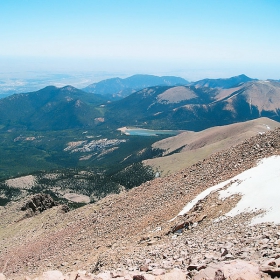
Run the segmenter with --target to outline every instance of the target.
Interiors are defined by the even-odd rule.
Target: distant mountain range
[[[110,100],[116,100],[121,99],[141,89],[149,87],[158,86],[167,86],[186,85],[190,83],[183,78],[171,76],[162,76],[162,77],[151,75],[144,75],[138,74],[124,79],[118,78],[113,78],[104,80],[97,83],[94,83],[82,89],[85,90],[84,91],[105,96]]]
[[[108,102],[108,98],[104,95],[82,91],[71,86],[60,88],[50,86],[35,92],[13,95],[0,100],[0,124],[4,129],[17,128],[22,128],[30,130],[58,130],[78,128],[84,129],[97,127],[112,130],[122,126],[137,126],[156,129],[175,129],[199,131],[213,126],[222,125],[264,117],[268,117],[280,122],[280,82],[272,80],[260,81],[249,78],[243,74],[229,79],[205,80],[199,81],[190,85],[180,85],[148,86],[120,100]],[[160,77],[145,75],[137,75],[122,80],[122,88],[124,84],[137,88],[150,85],[157,80],[167,83],[177,83],[187,81],[174,77]],[[111,80],[112,84],[116,85],[117,78]],[[104,85],[109,85],[105,80]],[[232,83],[235,87],[229,87]],[[112,91],[117,89],[113,86]]]
[[[280,83],[275,81],[249,81],[232,88],[216,88],[189,86],[163,87],[153,87],[147,88],[132,94],[124,99],[108,104],[105,116],[106,119],[119,125],[142,126],[159,129],[181,129],[198,131],[204,129],[214,126],[249,120],[261,117],[268,117],[278,121],[280,120],[279,114],[280,104]]]

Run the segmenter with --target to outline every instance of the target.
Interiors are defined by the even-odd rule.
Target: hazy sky
[[[27,71],[50,71],[56,73],[79,72],[103,72],[122,75],[141,73],[164,75],[179,75],[190,80],[194,80],[209,77],[228,77],[243,73],[251,77],[263,79],[269,78],[280,79],[280,0],[139,0],[0,0],[0,73],[23,73]]]

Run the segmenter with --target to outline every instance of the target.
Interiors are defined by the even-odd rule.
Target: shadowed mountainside
[[[0,100],[0,123],[8,128],[19,127],[31,130],[58,130],[72,128],[94,126],[94,118],[102,117],[102,113],[97,109],[95,107],[105,101],[102,97],[92,94],[86,93],[71,86],[67,86],[62,88],[58,88],[53,86],[48,86],[38,91],[29,93],[15,94]]]

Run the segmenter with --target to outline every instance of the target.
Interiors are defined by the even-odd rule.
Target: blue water
[[[150,136],[167,135],[176,135],[180,133],[179,131],[171,130],[152,130],[137,128],[133,129],[127,129],[126,132],[127,135],[140,136]]]

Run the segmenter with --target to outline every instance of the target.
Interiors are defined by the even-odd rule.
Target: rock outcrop
[[[40,213],[46,210],[58,205],[58,203],[53,200],[50,195],[46,194],[36,194],[21,207],[21,210],[24,211],[29,210],[35,214],[38,213]]]
[[[21,208],[21,211],[26,211],[25,215],[22,219],[34,216],[47,210],[59,205],[59,203],[53,200],[53,198],[48,194],[37,194],[33,196],[26,202],[24,204]],[[70,210],[68,206],[66,205],[61,205],[60,210],[63,213],[69,212]]]

